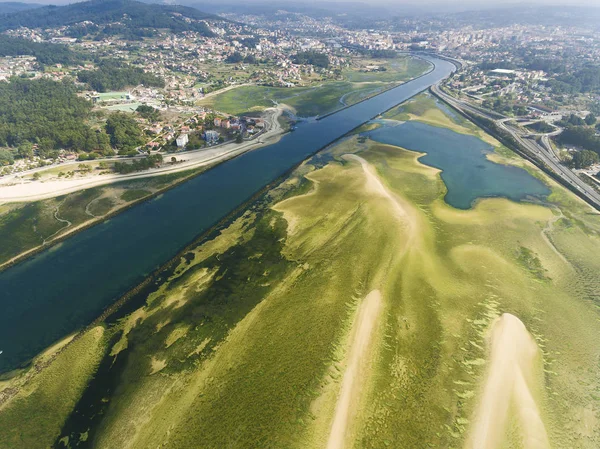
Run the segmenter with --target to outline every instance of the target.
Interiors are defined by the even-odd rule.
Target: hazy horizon
[[[324,3],[337,3],[375,5],[386,7],[409,7],[422,8],[426,5],[441,7],[448,10],[463,10],[467,8],[484,9],[484,8],[502,6],[521,6],[540,5],[563,6],[581,6],[600,7],[600,0],[577,0],[573,1],[565,0],[530,0],[526,2],[520,2],[513,0],[469,0],[458,3],[438,0],[426,0],[417,2],[413,0],[386,0],[364,1],[330,0],[324,2],[316,1],[303,2],[304,5],[312,4],[316,5]],[[0,3],[29,3],[53,5],[61,5],[81,2],[86,0],[73,1],[65,0],[1,0]],[[139,0],[150,3],[190,4],[192,3],[199,6],[205,3],[211,5],[218,3],[233,3],[233,0],[218,1],[216,0],[203,1],[189,0],[167,1],[158,1]],[[268,2],[276,5],[297,4],[297,2],[290,0],[280,0],[273,2]],[[267,0],[246,0],[247,3],[265,4]]]

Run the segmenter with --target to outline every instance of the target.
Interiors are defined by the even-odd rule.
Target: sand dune
[[[400,222],[407,227],[408,232],[405,250],[409,248],[415,237],[418,225],[418,219],[414,210],[411,205],[404,201],[399,197],[393,194],[387,189],[368,162],[361,157],[354,154],[347,154],[342,157],[348,160],[354,160],[360,162],[366,177],[366,189],[387,199],[391,207],[391,211]]]
[[[392,194],[387,189],[382,183],[378,176],[374,173],[366,160],[354,154],[345,154],[344,158],[358,161],[361,165],[366,176],[366,184],[367,190],[380,195],[388,199],[390,202],[394,212],[398,216],[402,218],[408,218],[408,214],[406,210]]]
[[[467,449],[494,449],[503,447],[510,413],[516,414],[513,418],[519,422],[522,444],[525,449],[545,449],[550,447],[545,427],[541,419],[539,409],[531,392],[531,386],[535,381],[536,359],[540,353],[536,343],[520,320],[511,314],[504,314],[493,323],[491,338],[491,349],[489,367],[481,402],[477,411],[472,431],[466,446]]]
[[[376,323],[382,304],[381,294],[379,290],[374,290],[369,293],[360,306],[354,328],[354,334],[349,354],[347,367],[342,380],[340,395],[337,402],[333,423],[327,445],[327,449],[340,449],[345,447],[345,440],[354,405],[360,392],[360,386],[364,381],[361,370],[364,365]]]

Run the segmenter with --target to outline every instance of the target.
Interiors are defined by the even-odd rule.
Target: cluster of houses
[[[199,124],[202,120],[206,124],[207,112],[202,112],[188,121],[199,126],[195,126],[197,131],[202,131],[202,137],[208,146],[218,143],[221,139],[221,133],[230,136],[236,134],[247,135],[251,136],[257,134],[265,129],[265,123],[262,119],[249,117],[216,117],[212,120],[212,124],[216,129],[203,129],[206,127]],[[181,126],[180,133],[175,140],[177,147],[181,149],[185,148],[189,141],[190,126]]]

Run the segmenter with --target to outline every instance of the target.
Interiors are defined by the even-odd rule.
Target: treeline
[[[84,55],[74,52],[64,45],[58,44],[33,42],[22,38],[17,38],[4,35],[0,35],[0,56],[17,56],[28,55],[35,56],[38,62],[45,65],[64,64],[77,64],[82,62],[86,59]]]
[[[162,155],[158,154],[154,154],[141,159],[134,160],[130,163],[126,162],[115,162],[113,167],[115,172],[122,174],[127,174],[139,171],[141,171],[156,167],[162,163],[163,159]]]
[[[110,144],[119,151],[120,155],[129,155],[136,154],[136,148],[144,144],[145,140],[139,127],[132,115],[122,112],[110,114],[106,122],[105,128],[106,132],[110,137]]]
[[[394,50],[387,50],[382,49],[378,50],[371,50],[370,49],[369,54],[372,58],[379,59],[391,59],[396,58],[398,57],[398,53]]]
[[[59,82],[42,79],[35,80],[15,78],[8,83],[0,83],[0,146],[17,147],[26,142],[37,144],[39,152],[42,156],[55,149],[66,148],[82,151],[106,150],[110,149],[108,138],[105,133],[92,130],[84,121],[89,115],[92,105],[86,100],[77,96],[73,83],[69,81]]]
[[[556,94],[572,94],[596,92],[600,90],[600,66],[589,66],[572,73],[567,73],[560,76],[556,79],[549,80],[548,85]]]
[[[160,117],[160,111],[154,107],[147,105],[143,104],[136,107],[136,112],[143,118],[151,122],[159,121]]]
[[[53,28],[78,24],[85,21],[89,21],[99,25],[104,25],[116,22],[124,23],[129,30],[133,30],[141,28],[154,29],[167,29],[173,32],[195,31],[209,37],[213,34],[205,23],[197,21],[217,17],[189,7],[168,5],[148,4],[130,0],[94,0],[92,1],[75,3],[63,6],[47,6],[0,16],[0,31],[19,27],[38,28]],[[84,29],[79,30],[94,32],[94,28]]]
[[[571,145],[593,151],[600,154],[600,138],[596,136],[595,129],[581,126],[572,126],[565,129],[558,137],[560,143],[564,145]]]
[[[314,51],[306,51],[304,52],[298,52],[296,55],[292,56],[292,62],[296,64],[306,64],[315,66],[325,68],[329,67],[329,57],[325,54]]]
[[[135,86],[141,84],[147,87],[164,87],[164,80],[150,73],[144,72],[142,69],[111,62],[105,62],[96,70],[88,70],[80,71],[77,76],[79,81],[87,84],[93,89],[99,92],[105,92],[122,89],[128,86]]]
[[[247,64],[255,64],[258,62],[255,56],[253,55],[248,55],[244,57],[240,52],[235,52],[226,57],[226,62],[229,63],[234,63],[234,64],[238,63],[243,62]]]

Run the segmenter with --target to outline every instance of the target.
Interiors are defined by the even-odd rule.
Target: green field
[[[366,73],[349,69],[344,72],[345,81],[334,81],[311,87],[282,88],[259,86],[242,86],[202,100],[200,104],[212,107],[218,111],[235,115],[242,115],[243,113],[263,110],[276,104],[283,103],[293,108],[298,116],[308,117],[326,114],[347,105],[353,104],[365,98],[375,94],[400,82],[409,80],[421,74],[429,69],[430,65],[421,59],[411,58],[400,58],[391,62],[383,62],[384,66],[388,67],[388,71]]]
[[[128,92],[124,91],[114,91],[112,92],[98,93],[99,99],[99,101],[120,100],[124,99],[128,96]]]
[[[344,74],[348,81],[353,82],[394,82],[399,80],[406,81],[417,77],[430,69],[431,65],[422,59],[409,57],[400,57],[400,58],[388,60],[359,60],[360,64],[358,70],[356,67],[344,71]],[[381,67],[387,69],[384,71],[365,71],[366,66],[370,65]]]
[[[470,210],[455,210],[443,201],[446,190],[438,170],[421,164],[417,153],[353,136],[327,150],[330,157],[324,166],[308,161],[209,241],[190,248],[161,275],[144,306],[115,322],[88,331],[38,374],[28,370],[0,383],[0,389],[14,392],[0,406],[0,448],[45,448],[60,440],[65,448],[315,448],[332,447],[363,448],[596,448],[600,446],[600,331],[599,290],[600,216],[566,190],[424,94],[404,107],[402,119],[420,120],[483,137],[497,148],[493,161],[524,166],[553,189],[548,204],[515,203],[501,198],[483,199]],[[101,369],[72,413],[75,398],[102,358]],[[70,372],[61,371],[84,346],[87,353]],[[381,292],[379,309],[369,307],[374,292]],[[72,376],[74,385],[64,395],[59,386]],[[334,423],[345,415],[341,433]],[[47,404],[53,404],[52,413],[43,413]],[[493,439],[482,445],[481,434]],[[33,429],[43,429],[32,440]]]
[[[131,112],[135,112],[140,105],[142,105],[142,103],[127,103],[129,104],[124,104],[108,106],[105,108],[108,110],[116,111]]]

